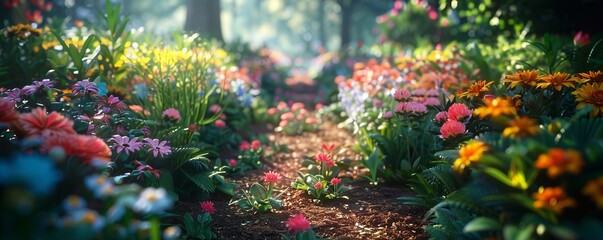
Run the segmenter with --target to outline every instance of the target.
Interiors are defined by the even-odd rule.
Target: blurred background
[[[544,0],[532,1],[506,0],[415,0],[405,1],[383,0],[145,0],[141,1],[112,0],[111,3],[122,3],[124,14],[130,18],[129,28],[143,28],[147,32],[166,36],[175,30],[194,31],[226,43],[241,42],[248,43],[252,48],[257,49],[265,46],[282,55],[282,61],[287,65],[292,59],[284,56],[294,56],[298,59],[307,59],[325,52],[343,50],[348,47],[358,49],[392,40],[414,47],[422,42],[434,44],[455,40],[461,41],[473,38],[486,39],[501,35],[508,37],[528,32],[537,35],[545,33],[562,34],[574,34],[579,31],[600,32],[601,28],[599,22],[591,20],[603,10],[603,1],[595,0],[559,1]],[[104,11],[105,0],[4,0],[1,17],[5,25],[9,20],[15,22],[37,21],[41,24],[51,24],[43,19],[51,19],[62,24],[96,23]],[[408,6],[423,6],[418,10],[428,14],[404,14],[405,17],[392,18],[406,10]],[[387,31],[388,25],[397,27]]]

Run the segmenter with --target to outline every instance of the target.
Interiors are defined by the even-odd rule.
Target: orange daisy
[[[534,193],[532,196],[535,200],[533,204],[534,208],[546,208],[552,211],[557,214],[559,214],[566,208],[570,207],[574,207],[577,205],[575,200],[567,196],[563,188],[559,187],[548,187],[546,188],[540,187],[538,192]]]
[[[547,173],[550,178],[556,178],[566,172],[569,172],[573,174],[579,174],[585,162],[582,159],[581,153],[575,150],[571,149],[566,150],[558,148],[550,148],[548,152],[539,156],[535,163],[535,167],[538,169],[547,169]]]
[[[594,117],[603,115],[603,83],[593,83],[584,85],[571,93],[576,96],[576,100],[578,103],[576,108],[580,109],[586,106],[593,106],[594,110],[589,114]]]
[[[470,86],[466,91],[461,93],[459,96],[461,98],[466,97],[464,98],[472,99],[476,97],[482,96],[489,91],[489,87],[493,84],[493,81],[487,82],[483,80],[480,80],[476,82],[470,85]]]
[[[503,78],[503,82],[508,83],[510,84],[510,88],[514,88],[519,84],[520,84],[524,87],[529,86],[534,86],[536,85],[538,80],[539,70],[521,70],[516,73],[512,75],[506,75],[504,79]]]
[[[73,122],[61,114],[57,112],[51,112],[49,115],[44,108],[36,108],[29,113],[21,114],[19,118],[17,127],[21,130],[28,136],[39,136],[45,133],[61,133],[76,134],[76,132],[73,128]]]
[[[583,194],[591,197],[596,204],[598,208],[603,209],[603,176],[590,181],[583,187],[582,192]]]
[[[494,99],[487,98],[483,100],[486,105],[481,107],[474,110],[474,115],[481,117],[479,118],[484,118],[488,117],[497,118],[501,116],[507,116],[516,114],[516,110],[512,102],[509,101],[504,98],[498,97]]]
[[[519,117],[509,121],[509,126],[504,129],[503,134],[504,137],[516,138],[517,137],[524,138],[528,136],[532,136],[538,134],[539,130],[539,127],[535,119],[523,116],[524,117]]]
[[[557,72],[553,74],[550,74],[540,77],[540,81],[537,85],[538,88],[546,88],[550,86],[553,86],[557,91],[561,91],[562,87],[565,86],[571,88],[575,88],[575,84],[577,83],[577,79],[571,78],[571,74],[565,73]]]
[[[583,82],[590,83],[603,83],[603,71],[599,71],[601,70],[595,72],[591,71],[587,72],[589,73],[581,73],[577,75],[579,76]]]
[[[459,158],[455,160],[453,164],[453,168],[455,172],[459,173],[463,172],[465,168],[473,163],[478,161],[489,148],[486,144],[482,142],[476,141],[461,147],[459,151]]]

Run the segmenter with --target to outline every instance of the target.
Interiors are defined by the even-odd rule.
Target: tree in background
[[[187,8],[186,21],[184,26],[184,30],[198,32],[203,36],[211,37],[220,41],[223,41],[221,21],[221,0],[186,0]]]

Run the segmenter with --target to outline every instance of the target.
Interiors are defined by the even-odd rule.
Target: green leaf
[[[250,192],[253,197],[259,200],[264,200],[269,198],[271,196],[269,196],[266,188],[258,183],[254,183],[250,188]]]
[[[498,221],[491,218],[485,217],[477,217],[467,224],[465,226],[463,230],[463,232],[467,233],[483,231],[493,231],[498,230],[502,228],[502,226]]]
[[[484,172],[502,183],[507,185],[511,187],[514,187],[514,185],[507,175],[500,171],[500,170],[493,168],[486,168],[485,167]]]

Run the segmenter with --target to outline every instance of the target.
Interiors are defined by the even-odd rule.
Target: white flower
[[[134,211],[145,213],[155,213],[162,212],[172,207],[172,200],[168,196],[166,190],[160,188],[158,189],[150,187],[143,190],[139,196],[133,207]]]
[[[167,227],[163,232],[163,238],[167,240],[176,239],[180,236],[181,232],[181,231],[180,227],[176,226],[169,226],[171,227]]]
[[[95,174],[89,176],[85,178],[85,184],[87,188],[93,192],[95,197],[99,198],[103,198],[110,195],[113,191],[114,187],[113,184],[110,179],[104,176]]]

